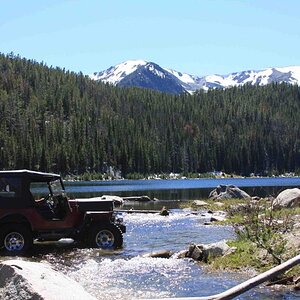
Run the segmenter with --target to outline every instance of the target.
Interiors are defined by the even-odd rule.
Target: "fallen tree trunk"
[[[264,282],[269,280],[286,271],[300,263],[300,255],[298,255],[293,258],[275,267],[244,282],[224,292],[210,296],[199,297],[177,298],[170,298],[158,299],[161,300],[227,300],[232,299],[237,296],[257,286]]]

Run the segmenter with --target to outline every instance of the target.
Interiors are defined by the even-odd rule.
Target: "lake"
[[[191,243],[210,243],[235,237],[234,231],[230,226],[204,225],[208,217],[200,213],[185,209],[179,209],[177,204],[181,201],[206,198],[210,191],[220,184],[233,184],[249,192],[251,196],[259,194],[275,194],[283,188],[299,186],[300,178],[257,178],[253,179],[208,179],[176,180],[129,180],[94,182],[66,182],[66,190],[70,196],[84,198],[106,194],[112,194],[121,196],[146,195],[160,199],[159,201],[143,204],[143,208],[158,209],[163,205],[167,204],[170,209],[170,215],[166,217],[150,214],[124,214],[124,221],[127,226],[127,232],[124,236],[124,247],[116,251],[106,251],[95,249],[81,249],[75,248],[66,241],[60,241],[56,248],[45,247],[31,259],[50,263],[53,267],[79,282],[89,292],[98,299],[138,299],[172,297],[193,297],[211,295],[225,290],[249,278],[246,274],[228,273],[210,273],[190,259],[177,259],[173,257],[169,259],[143,257],[143,254],[161,250],[172,250],[176,252],[187,249]],[[279,292],[273,291],[264,287],[259,287],[242,295],[236,299],[299,299],[299,294]],[[131,203],[127,207],[140,207],[140,204]]]
[[[209,192],[221,184],[226,185],[235,185],[240,188],[242,188],[252,196],[258,196],[263,197],[271,195],[276,196],[282,190],[288,187],[300,186],[300,177],[281,177],[279,178],[235,178],[213,179],[189,179],[167,180],[126,180],[102,181],[66,182],[66,189],[69,195],[75,197],[94,197],[105,194],[124,196],[141,195],[147,195],[151,198],[156,198],[160,200],[192,200],[202,198],[208,198]]]

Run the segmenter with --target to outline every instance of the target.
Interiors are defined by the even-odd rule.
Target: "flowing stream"
[[[215,294],[223,291],[245,280],[249,279],[251,275],[223,272],[208,272],[204,267],[189,259],[177,259],[175,255],[169,259],[144,257],[143,254],[163,250],[171,250],[177,252],[188,249],[190,243],[211,243],[236,237],[233,230],[230,226],[204,225],[207,220],[207,215],[187,209],[178,209],[178,203],[183,200],[182,195],[194,199],[199,198],[200,191],[195,188],[185,189],[176,189],[174,185],[176,181],[172,185],[172,189],[165,189],[159,196],[168,195],[163,200],[146,204],[129,204],[127,208],[133,207],[137,209],[160,209],[164,204],[170,209],[170,216],[137,213],[131,214],[124,214],[124,221],[127,227],[127,232],[124,236],[124,247],[116,251],[106,251],[94,249],[75,248],[68,240],[61,241],[54,247],[50,245],[37,247],[36,253],[29,259],[50,263],[54,269],[62,272],[80,283],[87,291],[98,299],[139,299],[173,297],[197,297]],[[137,182],[139,189],[130,188],[129,193],[125,182],[110,182],[106,185],[102,183],[71,184],[66,190],[72,194],[89,197],[92,189],[92,196],[99,196],[105,194],[126,195],[158,195],[160,191],[146,186],[143,190]],[[263,287],[258,287],[238,297],[237,299],[299,299],[299,293],[280,292]],[[114,191],[110,190],[112,184]]]
[[[106,251],[94,249],[80,249],[67,245],[68,241],[61,241],[54,249],[50,246],[39,250],[34,259],[49,263],[57,270],[62,272],[77,281],[90,293],[98,299],[142,299],[149,298],[205,296],[221,292],[247,279],[247,275],[231,273],[210,273],[191,259],[177,259],[175,255],[169,259],[143,257],[143,254],[163,250],[172,250],[176,252],[188,249],[189,243],[211,243],[226,239],[234,238],[234,232],[230,226],[207,226],[203,224],[208,219],[200,214],[195,214],[191,211],[174,209],[168,217],[150,214],[126,214],[124,218],[127,225],[127,232],[124,236],[124,247],[116,251]],[[294,299],[294,295],[276,293],[264,288],[256,288],[239,297],[239,299]]]

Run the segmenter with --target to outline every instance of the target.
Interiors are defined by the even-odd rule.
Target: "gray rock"
[[[83,287],[73,280],[60,273],[55,271],[48,265],[41,263],[18,260],[9,260],[7,261],[1,262],[0,266],[1,270],[0,275],[0,299],[6,300],[15,299],[29,299],[40,300],[44,299],[51,300],[79,300],[84,299],[91,300],[95,300],[95,298],[86,292]]]
[[[299,252],[300,250],[300,232],[297,230],[294,231],[289,233],[288,233],[284,235],[284,238],[286,242],[285,249],[286,247],[286,251],[292,251]]]
[[[210,219],[210,222],[216,222],[225,221],[227,216],[227,213],[223,211],[215,211],[212,215]]]
[[[186,256],[193,259],[197,261],[202,261],[203,259],[203,252],[202,245],[199,245],[191,244],[189,248],[187,254],[186,252]]]
[[[208,206],[209,204],[207,202],[200,200],[194,200],[192,204],[196,206]]]
[[[233,185],[219,185],[217,188],[210,192],[209,197],[215,200],[234,199],[232,198],[239,199],[251,199],[250,195],[249,195],[244,191]]]
[[[299,207],[300,205],[300,189],[298,188],[294,188],[290,189],[287,189],[281,192],[274,201],[272,205],[276,208],[288,208]]]
[[[169,214],[169,212],[165,206],[161,209],[161,210],[159,214],[162,216],[168,216]]]
[[[214,217],[214,215],[210,218],[210,222],[218,222],[225,221],[226,219],[226,217],[221,215],[215,215]]]
[[[229,247],[226,243],[226,241],[220,241],[220,242],[209,244],[204,244],[196,245],[194,244],[190,245],[189,249],[187,253],[187,257],[191,258],[197,261],[200,261],[207,262],[209,258],[214,258],[231,254],[232,253],[237,249],[233,247]]]

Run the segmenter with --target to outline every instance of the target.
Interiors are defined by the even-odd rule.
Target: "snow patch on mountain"
[[[184,83],[188,84],[192,84],[195,83],[195,79],[198,77],[194,76],[184,73],[178,72],[174,70],[166,68],[163,69],[165,70],[173,75],[177,78]]]
[[[236,72],[226,75],[220,75],[216,74],[200,77],[180,72],[167,68],[163,68],[153,62],[149,62],[142,60],[129,60],[101,72],[95,72],[91,77],[92,79],[110,83],[115,85],[128,86],[136,86],[149,88],[165,92],[175,93],[187,92],[192,93],[200,89],[206,90],[213,89],[222,89],[237,86],[241,86],[245,84],[260,85],[260,86],[276,82],[280,83],[284,82],[292,84],[300,84],[300,66],[296,66],[273,68],[269,68],[257,71],[251,70]]]
[[[241,86],[246,84],[259,85],[261,86],[269,84],[273,82],[281,83],[284,82],[292,84],[300,84],[300,66],[291,66],[293,67],[272,68],[268,68],[264,70],[256,71],[251,70],[239,72],[232,73],[227,75],[209,75],[202,78],[202,85],[199,87],[206,90],[210,88],[227,88],[235,86]]]
[[[162,78],[165,78],[166,77],[164,73],[155,68],[155,67],[152,63],[148,63],[147,66],[148,70],[152,72],[154,74]]]
[[[123,79],[135,71],[141,66],[143,66],[147,64],[147,62],[143,60],[129,60],[114,66],[112,66],[108,69],[101,72],[96,72],[91,76],[90,77],[95,80],[101,80],[101,81],[110,83],[115,85],[117,84]]]

